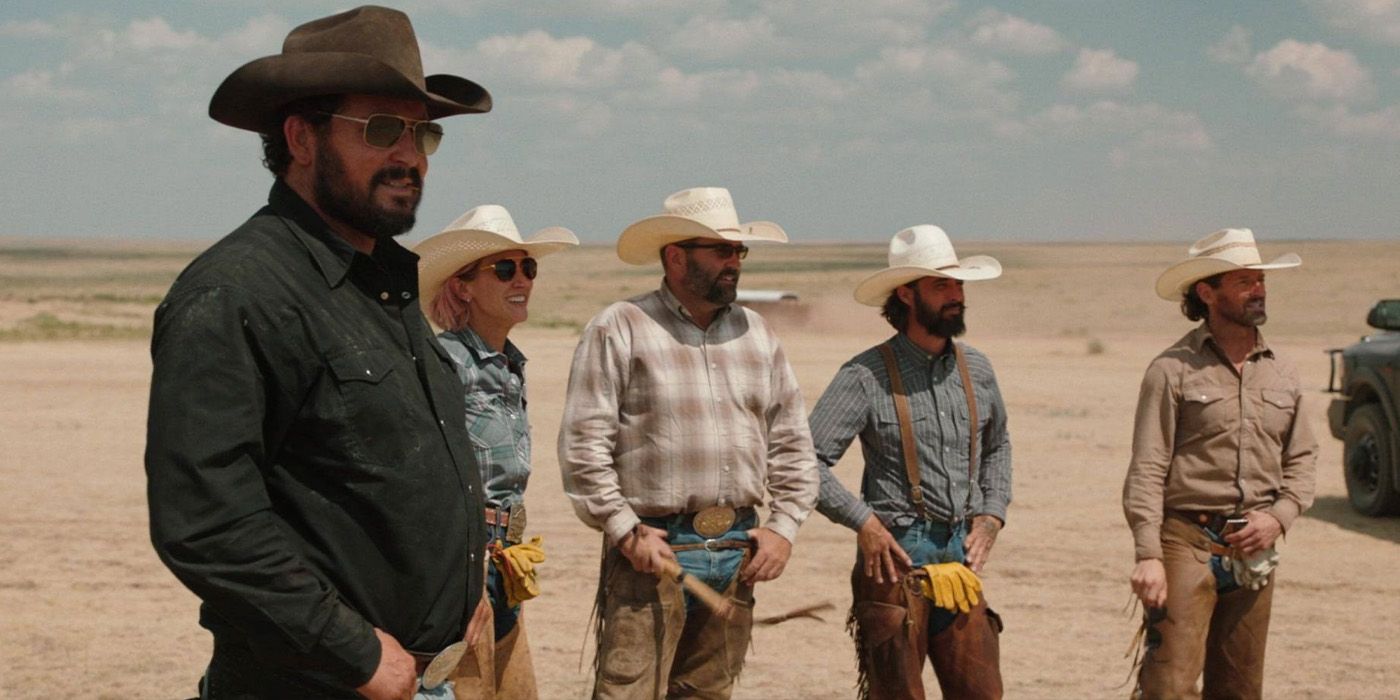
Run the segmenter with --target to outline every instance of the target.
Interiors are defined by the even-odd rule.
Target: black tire
[[[1382,406],[1373,403],[1358,407],[1346,421],[1343,438],[1344,442],[1343,465],[1348,496],[1353,508],[1361,514],[1375,517],[1400,512],[1400,492],[1395,489],[1395,445]]]

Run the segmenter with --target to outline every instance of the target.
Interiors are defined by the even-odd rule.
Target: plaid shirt
[[[772,496],[772,512],[765,526],[791,541],[816,502],[819,480],[803,405],[796,380],[775,335],[757,313],[734,305],[721,310],[707,329],[700,329],[663,281],[659,290],[611,305],[585,327],[573,359],[559,441],[559,458],[566,492],[580,518],[616,542],[643,518],[690,512],[717,505],[740,507],[762,505],[766,493]]]
[[[466,426],[480,470],[486,504],[504,509],[522,500],[530,472],[531,444],[526,408],[524,373],[525,357],[513,343],[507,340],[502,352],[493,351],[478,334],[469,328],[439,333],[438,340],[455,361],[457,375],[463,386],[466,413]]]
[[[909,399],[925,504],[934,519],[956,522],[978,514],[990,514],[1004,521],[1011,496],[1012,461],[1006,410],[989,359],[979,351],[962,343],[976,395],[979,429],[977,487],[969,493],[968,464],[969,445],[968,410],[962,382],[951,350],[932,357],[900,332],[891,341]],[[919,517],[910,497],[891,385],[880,351],[875,346],[854,357],[841,368],[813,409],[811,423],[816,453],[821,466],[820,512],[835,522],[857,530],[874,511],[886,526],[909,526]],[[858,435],[865,464],[861,497],[851,494],[830,471]]]

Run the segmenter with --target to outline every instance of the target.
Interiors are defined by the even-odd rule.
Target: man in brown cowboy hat
[[[1184,259],[1160,275],[1155,290],[1161,298],[1178,304],[1189,320],[1203,322],[1151,361],[1143,380],[1136,413],[1132,454],[1123,490],[1123,508],[1134,538],[1136,563],[1130,584],[1145,608],[1146,645],[1137,685],[1140,698],[1200,698],[1199,680],[1204,672],[1205,697],[1262,698],[1264,652],[1271,607],[1273,570],[1279,558],[1273,544],[1312,503],[1317,442],[1300,403],[1301,391],[1296,368],[1269,348],[1258,328],[1266,319],[1265,270],[1297,267],[1302,261],[1291,253],[1264,264],[1250,229],[1224,229],[1195,242]]]
[[[594,698],[728,698],[743,664],[753,621],[753,585],[777,578],[784,569],[799,526],[814,505],[818,483],[801,395],[776,336],[758,314],[734,304],[742,259],[751,240],[787,241],[783,229],[769,222],[740,223],[727,189],[693,188],[667,197],[664,214],[637,221],[623,232],[616,246],[621,260],[637,265],[661,259],[664,277],[656,291],[608,306],[586,326],[573,358],[559,442],[565,490],[581,520],[604,533],[606,548],[599,587],[600,623]],[[729,618],[707,609],[663,572],[677,566],[733,600]],[[771,496],[771,513],[760,527],[756,508]]]
[[[857,561],[852,573],[853,603],[850,626],[857,646],[860,696],[884,700],[925,698],[921,672],[926,656],[931,662],[944,697],[967,699],[1002,697],[999,657],[1000,620],[980,595],[979,577],[1005,518],[1011,495],[1011,452],[1005,407],[989,359],[976,349],[953,340],[965,331],[964,281],[989,280],[1001,275],[1000,263],[986,255],[958,258],[943,229],[923,224],[896,233],[889,246],[889,266],[864,279],[854,292],[857,302],[878,307],[897,332],[892,338],[855,356],[840,368],[811,413],[811,429],[821,474],[819,512],[857,532]],[[830,470],[859,436],[865,465],[860,496],[851,493]]]
[[[465,428],[463,397],[449,356],[437,343],[419,308],[416,257],[392,239],[412,227],[428,162],[443,133],[435,118],[490,110],[489,94],[473,82],[449,75],[424,76],[412,27],[404,13],[379,7],[364,7],[301,25],[288,34],[282,53],[252,61],[232,73],[212,96],[210,115],[222,123],[261,134],[266,164],[275,176],[267,206],[196,259],[177,280],[156,312],[146,460],[152,541],[163,562],[202,600],[200,622],[213,633],[214,653],[201,684],[202,697],[408,698],[421,688],[440,696],[451,690],[435,683],[447,661],[428,667],[435,655],[480,631],[490,612],[482,606],[484,534],[480,479]]]

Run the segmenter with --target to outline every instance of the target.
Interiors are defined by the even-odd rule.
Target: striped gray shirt
[[[979,452],[978,488],[972,490],[969,511],[968,411],[962,383],[952,351],[931,357],[900,332],[891,341],[909,398],[926,508],[936,520],[959,521],[978,513],[996,516],[1004,522],[1011,495],[1011,452],[1005,407],[990,363],[984,354],[963,343],[978,406]],[[874,511],[887,526],[908,526],[919,516],[911,502],[890,381],[878,345],[855,356],[838,371],[811,413],[810,425],[821,474],[820,497],[817,510],[835,522],[857,530]],[[859,435],[865,466],[859,498],[844,487],[830,470]]]

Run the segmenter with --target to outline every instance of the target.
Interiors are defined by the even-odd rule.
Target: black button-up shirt
[[[202,601],[201,621],[219,640],[248,646],[267,664],[334,687],[353,688],[370,679],[381,655],[372,627],[382,628],[411,650],[434,652],[460,639],[481,594],[485,544],[480,479],[465,429],[463,398],[449,355],[436,343],[418,305],[416,256],[392,240],[379,240],[372,255],[356,253],[300,197],[279,180],[271,190],[269,205],[190,264],[156,311],[146,460],[152,539],[159,556]]]

